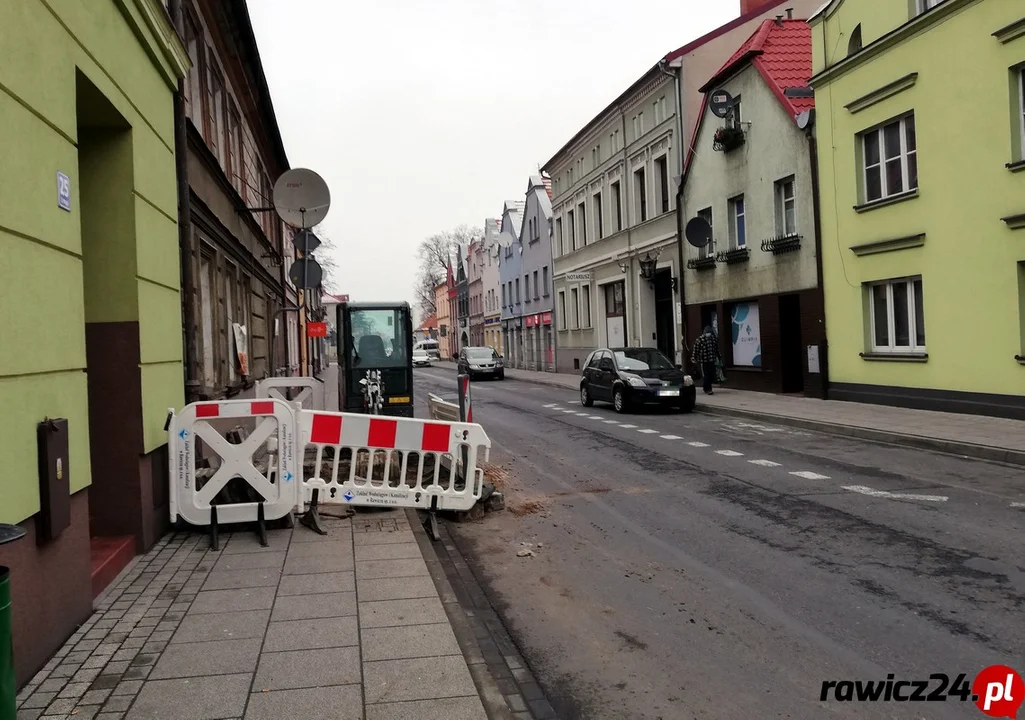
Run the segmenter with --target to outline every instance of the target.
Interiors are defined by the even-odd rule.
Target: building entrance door
[[[804,391],[803,356],[800,301],[799,295],[792,294],[779,296],[780,330],[780,339],[781,353],[780,360],[781,382],[781,392],[786,393],[800,393]]]
[[[671,359],[675,358],[675,323],[673,307],[673,295],[671,271],[668,267],[657,271],[654,280],[655,304],[656,346],[666,357]]]
[[[625,347],[627,345],[626,336],[625,284],[622,280],[604,286],[605,302],[605,317],[607,345],[611,348]]]

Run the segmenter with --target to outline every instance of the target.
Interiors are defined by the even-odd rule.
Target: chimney
[[[741,16],[754,12],[771,3],[774,0],[741,0]]]

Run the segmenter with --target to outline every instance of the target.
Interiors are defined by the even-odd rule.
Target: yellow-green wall
[[[1025,63],[1025,36],[1002,43],[992,33],[1025,17],[1025,4],[1018,0],[947,0],[946,6],[909,24],[907,37],[876,54],[870,43],[910,20],[908,10],[898,0],[845,0],[813,22],[815,88],[820,171],[823,268],[831,382],[1018,395],[1025,394],[1025,368],[1014,359],[1022,350],[1018,263],[1025,260],[1025,230],[1011,230],[1000,218],[1025,213],[1025,173],[1012,173],[1005,164],[1021,159],[1019,143],[1012,140],[1010,109],[1018,95],[1010,90],[1010,67]],[[859,132],[913,110],[917,132],[919,197],[859,214],[852,208],[859,203],[859,164],[855,138]],[[868,361],[858,355],[868,350],[863,283],[920,274],[923,280],[927,362]],[[925,232],[924,246],[858,257],[849,248],[854,245],[914,235]],[[914,85],[855,113],[844,106],[912,73],[918,73]],[[861,22],[866,60],[845,70],[839,65],[824,69],[824,57],[843,60],[851,31]]]
[[[84,276],[77,139],[76,76],[79,71],[100,91],[130,126],[131,199],[110,199],[129,213],[117,222],[134,240],[122,248],[127,282],[111,288],[106,303],[94,308],[97,320],[136,320],[140,321],[145,453],[166,442],[161,431],[167,407],[183,404],[180,309],[178,296],[177,211],[173,125],[173,93],[188,61],[159,0],[18,0],[0,3],[0,219],[0,456],[5,459],[0,481],[0,522],[20,522],[39,510],[35,427],[45,416],[69,418],[71,492],[78,491],[90,483],[89,436],[86,382]],[[65,172],[71,179],[71,213],[58,208],[56,172]]]

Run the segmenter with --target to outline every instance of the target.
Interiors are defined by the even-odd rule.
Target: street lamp
[[[653,279],[655,274],[655,269],[657,258],[652,258],[650,253],[646,253],[645,257],[639,260],[641,277],[649,281]]]

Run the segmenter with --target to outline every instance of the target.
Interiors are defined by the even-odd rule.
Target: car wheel
[[[625,413],[627,410],[627,401],[622,387],[616,387],[613,392],[613,406],[617,413]]]
[[[593,400],[590,395],[586,385],[581,385],[580,390],[580,401],[582,406],[589,407],[593,407]]]
[[[504,380],[505,376],[503,371],[498,374],[498,380]]]
[[[696,392],[690,392],[683,396],[680,401],[678,406],[678,410],[685,413],[690,413],[695,409],[696,401]]]

